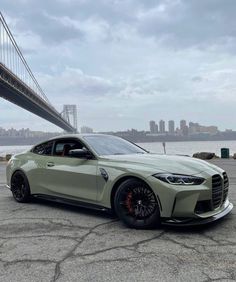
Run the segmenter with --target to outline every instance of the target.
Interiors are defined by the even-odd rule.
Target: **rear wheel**
[[[147,229],[157,227],[160,223],[160,212],[158,203],[155,195],[149,186],[145,183],[139,180],[135,179],[128,179],[121,184],[118,189],[115,195],[114,204],[115,209],[116,213],[121,220],[128,226],[132,228],[141,229]]]
[[[18,171],[14,173],[11,180],[11,189],[14,199],[18,202],[22,203],[29,202],[30,198],[30,189],[29,184],[27,178],[23,172],[19,171]]]

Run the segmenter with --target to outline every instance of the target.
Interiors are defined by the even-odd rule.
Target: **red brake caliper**
[[[132,202],[132,192],[129,192],[127,195],[125,202],[126,205],[128,209],[129,213],[133,213]]]

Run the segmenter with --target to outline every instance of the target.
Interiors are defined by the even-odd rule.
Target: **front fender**
[[[121,183],[123,179],[125,180],[129,178],[136,178],[140,179],[148,184],[146,180],[150,175],[150,172],[146,173],[141,173],[137,170],[121,168],[113,167],[112,168],[107,166],[107,167],[99,165],[98,164],[97,179],[97,187],[98,191],[97,196],[97,203],[108,208],[111,208],[111,196],[113,189],[113,188],[117,186],[117,183]],[[106,181],[103,177],[100,171],[100,167],[104,169],[108,175],[108,179]]]

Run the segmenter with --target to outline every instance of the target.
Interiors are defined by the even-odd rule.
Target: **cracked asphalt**
[[[5,180],[5,164],[0,162],[0,281],[53,281],[173,281],[236,281],[236,208],[230,215],[216,223],[207,226],[191,228],[162,227],[155,230],[132,230],[127,228],[118,220],[104,213],[38,200],[28,204],[19,204],[14,201],[9,190],[4,188]],[[214,160],[213,162],[226,170],[230,178],[230,199],[236,207],[236,160]]]

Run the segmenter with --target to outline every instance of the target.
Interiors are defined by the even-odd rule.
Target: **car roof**
[[[88,136],[113,136],[113,135],[104,134],[92,133],[88,133],[86,134],[69,134],[59,135],[52,138],[48,139],[48,141],[53,140],[59,139],[74,138],[82,138]]]
[[[49,141],[53,141],[58,139],[62,139],[75,138],[82,139],[83,137],[90,136],[112,136],[116,137],[117,136],[107,134],[93,133],[87,133],[85,134],[65,134],[56,136],[42,141],[33,145],[30,149],[30,151],[37,146],[41,144],[45,143]]]

